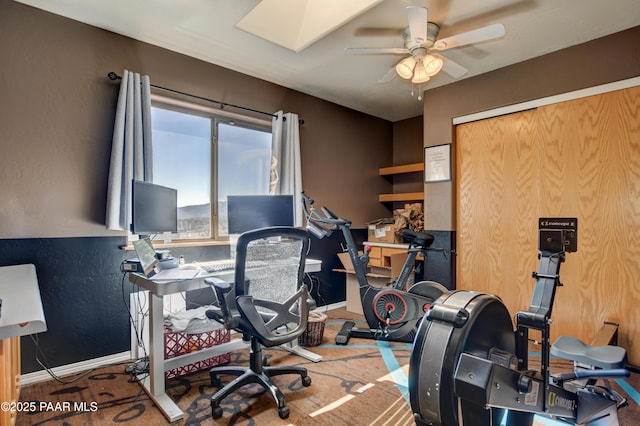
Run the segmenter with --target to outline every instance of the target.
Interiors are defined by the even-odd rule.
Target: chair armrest
[[[204,282],[209,285],[213,287],[217,291],[218,289],[224,293],[230,292],[231,288],[231,284],[226,281],[216,277],[209,277],[204,279]]]
[[[219,310],[209,310],[205,312],[208,318],[215,320],[224,325],[228,329],[236,328],[238,320],[234,318],[233,311],[235,310],[234,293],[232,284],[215,277],[205,278],[204,282],[213,288],[218,304]]]

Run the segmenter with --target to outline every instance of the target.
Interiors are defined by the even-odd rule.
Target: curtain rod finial
[[[107,75],[110,80],[116,80],[120,78],[115,72],[109,72],[108,75]]]

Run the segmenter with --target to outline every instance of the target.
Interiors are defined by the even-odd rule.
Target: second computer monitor
[[[230,195],[227,200],[228,202],[228,232],[230,235],[235,234],[240,234],[247,231],[266,227],[279,226],[294,226],[294,201],[292,195]]]

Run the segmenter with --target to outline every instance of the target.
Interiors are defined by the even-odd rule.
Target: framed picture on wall
[[[451,144],[444,144],[425,148],[424,161],[424,182],[429,183],[447,181],[451,180]]]

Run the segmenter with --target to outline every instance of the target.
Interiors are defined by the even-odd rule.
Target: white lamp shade
[[[398,63],[395,68],[398,75],[402,78],[406,79],[410,79],[413,75],[413,71],[416,64],[415,60],[411,55]]]
[[[428,76],[432,76],[438,73],[442,69],[443,65],[443,60],[435,57],[431,55],[426,55],[422,61],[424,66],[425,71]]]
[[[411,81],[416,84],[421,84],[427,82],[430,78],[426,71],[423,63],[422,62],[418,62],[415,67],[413,77]]]

